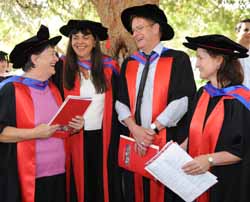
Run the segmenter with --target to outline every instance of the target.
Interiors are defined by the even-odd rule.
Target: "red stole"
[[[111,68],[104,68],[104,72],[106,77],[108,87],[109,87],[105,94],[104,110],[103,117],[103,174],[103,179],[104,197],[104,201],[107,202],[109,201],[108,178],[107,162],[108,156],[108,151],[110,140],[111,132],[112,118],[113,100],[113,96],[111,84],[112,70]],[[72,160],[73,164],[73,168],[76,186],[77,195],[78,201],[84,201],[84,165],[83,142],[83,131],[81,130],[79,134],[74,135],[70,137],[70,147]],[[72,90],[68,90],[64,88],[65,97],[69,95],[80,95],[80,80],[79,75],[76,75],[75,84],[74,88]],[[114,61],[112,61],[113,65],[116,67],[118,72],[119,72],[118,64]]]
[[[205,118],[210,97],[210,95],[204,90],[198,102],[194,113],[192,119],[190,126],[189,135],[189,152],[192,157],[195,157],[204,154],[214,153],[217,142],[222,126],[224,119],[224,99],[233,99],[233,97],[223,96],[219,101],[209,116],[204,127],[204,122]],[[209,190],[197,198],[197,202],[210,202],[209,194]]]
[[[70,153],[71,160],[72,158],[74,178],[75,176],[76,189],[78,201],[84,201],[84,191],[83,193],[84,187],[84,175],[83,146],[83,133],[82,129],[79,133],[69,137],[68,141]],[[76,75],[75,85],[73,89],[68,91],[65,87],[64,90],[64,96],[66,97],[69,95],[80,95],[80,82],[79,77],[80,76]],[[70,191],[70,187],[67,187],[67,190]],[[70,176],[67,176],[69,181]]]
[[[27,140],[29,141],[17,142],[17,156],[18,170],[21,193],[22,202],[34,202],[35,196],[35,185],[36,167],[35,162],[36,164],[35,153],[35,140]],[[32,99],[30,95],[30,91],[28,87],[20,83],[13,83],[15,88],[16,110],[16,128],[35,128],[34,121],[34,108]],[[62,103],[61,97],[58,91],[55,86],[49,83],[49,88],[50,86],[51,91],[55,98],[58,105]]]
[[[165,109],[167,105],[169,85],[173,58],[167,57],[161,57],[158,62],[156,69],[154,81],[153,97],[152,110],[152,120],[154,121],[159,114]],[[139,62],[135,60],[132,60],[128,62],[126,70],[126,76],[128,91],[130,102],[130,109],[134,116],[135,109],[136,89],[136,79],[139,66]],[[164,201],[164,187],[161,183],[151,180],[150,183],[150,201],[153,202],[157,201],[162,202]],[[135,201],[140,202],[144,201],[143,186],[143,178],[139,175],[135,174]],[[166,135],[166,129],[162,129],[159,134],[155,136],[154,144],[158,145],[161,147],[165,144],[167,140]]]

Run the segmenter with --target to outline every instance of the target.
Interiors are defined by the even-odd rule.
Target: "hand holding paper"
[[[187,175],[182,169],[184,164],[191,161],[192,159],[178,144],[174,143],[169,143],[164,146],[160,152],[147,163],[145,169],[151,174],[158,180],[177,194],[183,199],[188,202],[192,202],[193,201],[204,192],[212,186],[217,182],[217,177],[213,175],[209,172],[206,172],[203,174],[192,176],[194,175]]]
[[[185,173],[191,175],[197,175],[202,174],[209,170],[210,166],[210,164],[208,160],[208,156],[206,155],[201,155],[196,157],[191,161],[185,164],[184,165],[182,168]]]

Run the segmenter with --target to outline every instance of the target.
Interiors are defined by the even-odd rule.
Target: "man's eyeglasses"
[[[153,24],[143,25],[138,26],[134,28],[132,28],[131,33],[132,34],[136,32],[141,33],[144,28],[149,27],[155,24],[154,22]]]

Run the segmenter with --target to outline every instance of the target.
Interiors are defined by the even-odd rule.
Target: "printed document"
[[[208,172],[198,175],[189,175],[185,174],[181,167],[186,163],[192,160],[192,157],[177,144],[170,142],[164,146],[159,153],[146,163],[145,169],[158,180],[163,184],[173,191],[178,195],[184,200],[188,202],[192,202],[193,201],[217,182],[217,177],[212,174],[213,173]]]

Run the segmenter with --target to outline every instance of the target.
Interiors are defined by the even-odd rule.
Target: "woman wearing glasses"
[[[66,201],[66,162],[67,150],[65,150],[65,139],[59,138],[54,136],[60,125],[49,125],[47,124],[57,111],[62,102],[60,94],[58,90],[48,79],[55,73],[55,65],[58,60],[54,48],[61,39],[61,36],[54,37],[49,39],[49,29],[42,25],[36,35],[16,45],[10,54],[10,60],[13,64],[13,68],[22,68],[25,73],[21,76],[13,76],[1,82],[0,87],[0,172],[0,202],[18,202],[22,201],[37,202],[51,201],[56,202],[62,202]],[[82,128],[83,124],[82,117],[76,118],[70,125],[73,128],[78,130]]]

